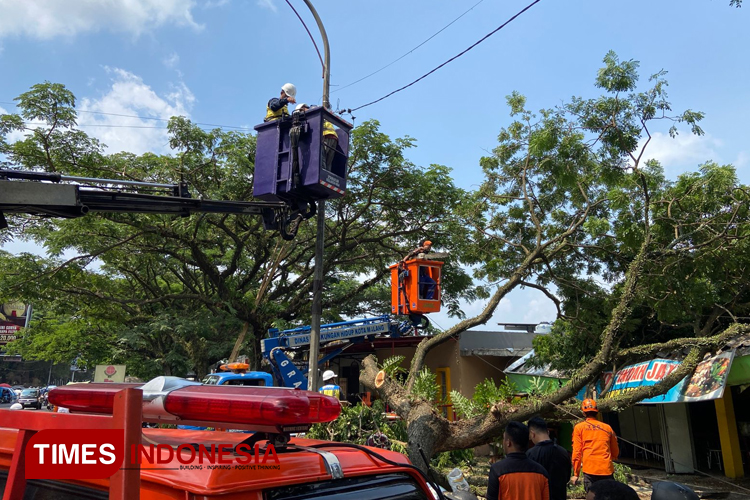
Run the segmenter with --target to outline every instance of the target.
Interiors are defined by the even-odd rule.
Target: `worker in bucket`
[[[431,251],[432,246],[432,242],[429,240],[423,240],[420,246],[407,254],[402,260],[402,263],[415,258],[418,259],[425,259],[427,253]]]
[[[338,136],[334,128],[333,124],[326,120],[323,120],[323,137],[322,160],[322,167],[326,170],[331,171],[332,166],[338,146]],[[300,103],[295,107],[295,112],[301,111],[303,112],[311,108],[307,103]]]
[[[269,99],[267,106],[267,111],[264,122],[272,121],[285,118],[289,116],[289,113],[287,105],[296,103],[296,87],[290,83],[286,83],[281,88],[280,97]]]
[[[341,394],[341,388],[336,382],[337,375],[331,370],[327,370],[323,373],[322,378],[324,385],[320,388],[319,392],[325,395],[334,397],[340,400]]]

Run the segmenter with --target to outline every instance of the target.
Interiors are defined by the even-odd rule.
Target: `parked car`
[[[28,407],[32,407],[39,410],[42,406],[40,393],[39,389],[24,389],[21,393],[17,403],[20,403],[24,409]]]
[[[17,399],[16,393],[10,388],[4,387],[0,387],[0,404],[4,404],[15,403]]]

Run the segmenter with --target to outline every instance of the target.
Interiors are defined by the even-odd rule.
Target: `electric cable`
[[[513,16],[497,28],[455,56],[449,59],[425,74],[408,84],[387,94],[380,98],[365,104],[349,110],[349,112],[353,112],[379,102],[389,97],[410,87],[466,53],[506,26],[533,6],[542,0],[535,0]]]
[[[317,44],[314,39],[311,33],[306,24],[300,15],[290,2],[289,0],[285,1],[294,12],[306,30],[312,42],[319,57],[324,74],[325,74],[325,64],[318,48]]]
[[[354,85],[362,81],[371,77],[389,67],[407,56],[428,42],[460,19],[485,0],[479,0],[479,1],[448,24],[419,44],[401,56],[390,63],[371,73],[353,82],[332,91],[331,93],[334,93]]]

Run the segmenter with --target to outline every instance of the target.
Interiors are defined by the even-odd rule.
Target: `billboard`
[[[0,307],[0,351],[3,351],[6,344],[16,340],[19,334],[19,330],[27,325],[31,314],[31,307],[17,301],[4,303]]]
[[[705,360],[698,365],[691,378],[686,377],[664,394],[641,401],[641,403],[658,403],[691,402],[718,399],[722,397],[734,354],[733,350],[716,355]],[[623,394],[644,386],[653,386],[665,378],[680,365],[681,361],[662,359],[656,359],[625,367],[614,375],[614,381],[611,388],[604,397],[608,398]]]
[[[123,383],[125,378],[126,369],[126,365],[96,365],[94,382],[112,382]]]

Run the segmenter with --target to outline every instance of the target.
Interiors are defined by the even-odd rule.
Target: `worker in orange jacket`
[[[619,449],[616,435],[610,426],[595,419],[598,412],[596,401],[592,399],[585,399],[582,404],[582,410],[586,418],[575,426],[573,433],[573,452],[572,459],[573,469],[572,484],[577,484],[581,470],[583,471],[585,492],[587,492],[593,483],[606,479],[614,479],[614,461],[619,457]]]

